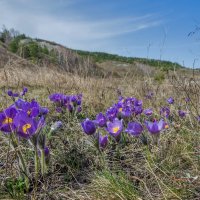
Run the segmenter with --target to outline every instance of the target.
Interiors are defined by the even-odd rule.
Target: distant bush
[[[18,36],[11,40],[11,42],[9,44],[8,48],[11,52],[16,53],[17,53],[17,52],[19,48],[19,43],[21,40],[26,38],[25,34],[22,34]]]

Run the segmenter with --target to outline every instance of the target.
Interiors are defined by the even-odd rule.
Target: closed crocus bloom
[[[163,128],[165,123],[163,119],[159,120],[161,121],[153,121],[155,122],[146,121],[145,123],[148,130],[151,134],[159,134],[160,132]]]
[[[13,93],[13,95],[11,96],[15,97],[19,97],[19,94],[17,93]]]
[[[53,103],[59,104],[60,107],[64,102],[66,100],[66,96],[64,94],[58,93],[54,93],[55,94],[51,94],[49,97],[50,101],[55,102]]]
[[[107,135],[103,136],[100,134],[99,135],[99,146],[102,150],[103,149],[107,146],[108,142],[108,136]]]
[[[112,121],[114,122],[107,122],[107,131],[114,137],[118,137],[122,131],[123,129],[123,125],[122,120],[120,120],[116,118]]]
[[[92,135],[96,132],[96,128],[94,122],[90,120],[88,118],[81,123],[81,124],[84,132],[88,135]]]
[[[162,107],[160,110],[160,115],[164,116],[164,117],[168,118],[170,114],[170,108],[168,107]]]
[[[6,133],[9,133],[15,130],[16,127],[14,123],[13,122],[14,119],[18,111],[15,109],[17,108],[15,108],[11,106],[12,107],[10,107],[6,109],[1,113],[0,114],[0,130]]]
[[[12,90],[8,90],[7,92],[8,96],[11,96],[12,98],[13,94]]]
[[[148,116],[152,115],[153,112],[152,109],[148,108],[150,109],[145,109],[144,112],[145,115]]]
[[[143,110],[142,106],[136,106],[135,105],[134,110],[135,115],[138,115],[142,113],[143,111]]]
[[[95,121],[94,119],[95,124],[96,124],[100,127],[105,127],[106,125],[107,120],[106,119],[105,115],[103,113],[99,113],[96,117]]]
[[[187,103],[191,101],[192,100],[188,97],[186,98],[185,99],[185,100]]]
[[[67,104],[67,108],[69,112],[73,112],[74,108],[71,104]]]
[[[51,131],[56,131],[62,127],[62,122],[60,121],[58,121],[54,123],[51,127]]]
[[[77,108],[77,112],[80,113],[82,111],[82,107],[79,105]]]
[[[26,87],[24,87],[22,93],[21,91],[20,95],[23,96],[28,92],[28,88]]]
[[[140,123],[136,122],[129,122],[128,125],[127,129],[125,131],[129,133],[129,134],[134,136],[138,136],[142,133],[143,129],[142,125]]]
[[[178,113],[181,118],[184,118],[186,116],[186,112],[182,110],[179,110]]]
[[[171,97],[167,99],[167,101],[169,104],[173,104],[174,103],[174,99]]]
[[[14,119],[14,123],[16,127],[17,134],[22,137],[25,138],[29,138],[36,133],[38,126],[38,125],[37,121],[29,116],[28,115],[26,112],[22,111],[18,113],[17,114]]]
[[[44,152],[45,156],[49,156],[50,152],[49,148],[46,146],[45,145]]]
[[[47,115],[49,111],[49,109],[45,107],[40,107],[39,111],[40,115]]]
[[[18,109],[22,109],[24,103],[25,105],[26,101],[20,98],[16,101],[15,100],[15,105]]]

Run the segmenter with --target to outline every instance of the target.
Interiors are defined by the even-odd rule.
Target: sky
[[[194,31],[196,27],[200,26],[200,0],[0,0],[0,27],[6,26],[8,29],[13,28],[31,37],[44,39],[56,42],[70,48],[82,50],[106,52],[125,56],[149,58],[173,61],[188,67],[200,68],[200,31],[190,36],[187,35],[191,32]]]

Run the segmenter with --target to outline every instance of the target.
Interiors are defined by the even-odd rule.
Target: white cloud
[[[149,15],[133,17],[132,16],[120,18],[111,19],[87,20],[81,19],[81,16],[78,16],[70,10],[66,10],[69,14],[69,18],[65,15],[62,19],[57,17],[56,15],[51,15],[47,13],[36,12],[35,10],[26,10],[21,8],[17,6],[13,6],[10,1],[4,1],[0,0],[0,25],[4,24],[9,28],[13,27],[21,32],[25,33],[30,36],[35,37],[41,38],[58,42],[70,47],[75,48],[88,49],[88,47],[93,48],[100,47],[103,45],[109,45],[110,39],[129,33],[133,33],[137,31],[160,25],[163,21],[155,19],[156,16],[152,15]],[[26,0],[20,0],[20,3],[24,4]],[[32,0],[28,2],[33,4]],[[59,1],[62,3],[62,0]]]

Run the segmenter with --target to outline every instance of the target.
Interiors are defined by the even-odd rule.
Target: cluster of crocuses
[[[61,93],[54,93],[49,96],[50,101],[54,102],[56,107],[56,111],[62,113],[66,112],[67,109],[70,113],[80,113],[82,110],[82,106],[81,108],[82,102],[82,94],[72,95],[65,95]]]
[[[134,97],[130,97],[126,98],[120,97],[117,103],[112,106],[106,110],[105,114],[101,113],[97,114],[96,118],[95,120],[85,119],[81,124],[84,132],[88,135],[94,135],[98,142],[98,147],[101,149],[105,148],[108,143],[108,135],[115,139],[115,141],[119,142],[124,134],[127,133],[132,136],[138,137],[144,132],[146,128],[150,134],[155,135],[159,135],[160,132],[165,129],[168,128],[168,124],[164,121],[164,117],[160,116],[160,120],[152,119],[151,115],[153,114],[153,110],[151,108],[143,109],[143,102]],[[162,114],[165,113],[169,114],[167,108],[162,108]],[[104,133],[102,136],[102,131]]]
[[[25,87],[22,92],[18,99],[16,99],[17,95],[12,95],[16,93],[13,93],[10,89],[7,94],[14,100],[13,104],[4,110],[0,114],[0,131],[4,133],[5,138],[9,141],[14,150],[16,148],[16,153],[19,160],[19,170],[21,174],[24,177],[26,184],[28,190],[29,184],[30,174],[25,157],[23,151],[20,150],[22,142],[28,141],[26,145],[31,145],[35,156],[34,162],[35,168],[35,179],[37,179],[41,171],[42,176],[47,172],[47,167],[46,162],[49,156],[49,149],[46,145],[46,140],[47,136],[53,132],[61,126],[61,122],[54,123],[51,128],[48,135],[44,130],[46,125],[45,120],[46,116],[49,111],[46,107],[42,107],[36,100],[26,101],[22,98],[28,90]]]
[[[28,92],[28,88],[26,87],[24,87],[22,91],[22,92],[19,93],[15,92],[11,91],[13,90],[8,90],[7,92],[8,96],[13,97],[22,97]]]

